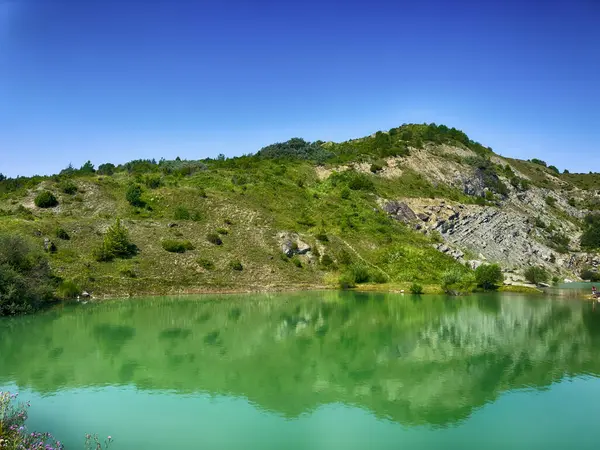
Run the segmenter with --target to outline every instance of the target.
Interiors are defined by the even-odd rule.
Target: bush
[[[592,271],[590,268],[586,268],[581,272],[580,277],[584,280],[590,281],[593,282],[600,282],[600,273]]]
[[[300,268],[304,267],[303,266],[301,260],[297,257],[295,257],[291,258],[292,263],[297,267]]]
[[[238,260],[234,260],[230,262],[229,265],[231,269],[237,271],[241,271],[243,270],[243,266],[241,262]]]
[[[17,235],[3,234],[0,237],[0,315],[10,315],[29,312],[39,308],[47,301],[52,300],[52,291],[55,284],[47,259],[39,247]]]
[[[72,281],[64,281],[57,287],[57,297],[64,299],[71,299],[76,298],[80,294],[81,290],[77,284]]]
[[[323,242],[328,242],[329,240],[327,234],[323,231],[319,231],[317,235],[315,236],[318,241]]]
[[[133,206],[142,207],[146,204],[141,200],[142,192],[142,187],[136,184],[131,184],[128,188],[126,192],[126,200]]]
[[[345,200],[350,198],[351,192],[349,188],[348,187],[344,187],[340,192],[340,197]]]
[[[335,264],[333,259],[328,254],[324,254],[321,258],[320,262],[323,267],[328,268],[332,267]]]
[[[534,158],[529,161],[535,164],[540,165],[544,167],[547,167],[547,163],[545,161],[538,159]]]
[[[184,206],[179,206],[175,209],[174,214],[174,216],[173,216],[175,220],[189,220],[190,218],[190,213],[188,209]]]
[[[227,229],[223,228],[219,228],[216,230],[218,234],[223,235],[228,235],[229,231]]]
[[[222,241],[218,234],[214,233],[209,233],[207,236],[207,241],[215,245],[222,245],[223,242]]]
[[[548,165],[548,169],[549,169],[555,173],[556,174],[560,174],[560,173],[559,169],[555,166],[554,165],[550,165],[549,167]]]
[[[207,259],[203,258],[199,258],[197,261],[198,264],[206,270],[214,270],[215,266],[213,262]]]
[[[64,240],[70,240],[70,237],[66,230],[60,227],[59,227],[55,230],[55,234],[57,238]]]
[[[600,248],[600,214],[588,214],[585,218],[584,232],[582,234],[580,242],[581,243],[581,247],[590,250]]]
[[[423,287],[419,284],[415,283],[411,283],[413,284],[410,287],[410,292],[413,294],[419,295],[423,293]]]
[[[147,188],[152,189],[156,189],[162,186],[163,182],[161,176],[156,174],[151,174],[153,175],[146,175],[144,178],[144,183]]]
[[[535,266],[530,266],[524,273],[526,280],[533,284],[547,283],[549,279],[549,275],[544,268]]]
[[[556,204],[556,200],[554,197],[548,196],[545,199],[546,204],[550,206],[550,207],[554,207]]]
[[[176,253],[184,253],[188,250],[193,250],[194,248],[189,240],[182,241],[174,240],[165,240],[161,242],[163,249],[169,252]]]
[[[370,167],[370,171],[373,173],[376,173],[382,170],[383,169],[383,165],[377,162],[373,163],[372,163]]]
[[[200,187],[201,188],[198,188],[199,197],[202,198],[207,198],[207,194],[204,188]]]
[[[355,282],[355,283],[359,284],[368,282],[370,279],[370,274],[368,269],[365,265],[361,264],[353,264],[350,268],[350,272],[351,276]]]
[[[97,174],[100,175],[105,175],[109,176],[113,175],[115,171],[115,167],[114,164],[110,163],[100,164],[97,170]]]
[[[389,280],[387,275],[381,271],[379,270],[374,270],[370,275],[370,279],[373,283],[382,284],[387,283]]]
[[[372,191],[374,188],[374,184],[372,180],[368,175],[361,173],[354,173],[350,175],[348,183],[348,187],[352,190],[357,190]]]
[[[356,284],[354,279],[351,275],[346,273],[341,275],[338,281],[338,284],[341,289],[350,289],[356,287]]]
[[[59,187],[62,192],[69,195],[73,195],[77,193],[78,189],[76,185],[70,181],[66,181],[62,183],[61,183]]]
[[[461,292],[466,291],[470,291],[472,287],[475,282],[475,279],[472,273],[466,273],[462,271],[457,268],[446,271],[442,274],[442,289],[446,292],[458,291]]]
[[[106,230],[102,244],[92,252],[94,259],[101,262],[104,261],[110,261],[116,258],[126,258],[135,255],[137,252],[137,247],[130,242],[128,230],[122,225],[120,219],[116,219],[115,223]]]
[[[42,208],[49,208],[54,207],[58,205],[58,201],[54,195],[48,191],[42,191],[35,197],[34,202],[37,207]]]
[[[497,285],[503,283],[504,279],[500,266],[496,264],[490,265],[483,265],[478,267],[475,271],[475,279],[478,286],[486,290],[491,290],[497,288]]]

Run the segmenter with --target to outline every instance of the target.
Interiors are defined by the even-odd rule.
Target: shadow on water
[[[237,296],[204,299],[186,298],[157,298],[135,301],[116,301],[81,307],[70,307],[35,316],[0,321],[0,383],[12,383],[50,394],[64,387],[131,385],[147,390],[167,390],[185,394],[197,392],[244,397],[260,407],[293,418],[326,404],[339,403],[359,406],[379,416],[407,425],[429,424],[441,426],[456,423],[506,391],[525,388],[542,389],[566,376],[600,373],[600,308],[594,311],[591,304],[495,294],[459,298],[342,292],[293,294]]]

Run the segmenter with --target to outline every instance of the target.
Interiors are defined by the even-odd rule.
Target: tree
[[[7,179],[7,178],[4,174],[0,173],[0,182],[1,182]]]
[[[585,218],[585,228],[580,241],[581,247],[587,249],[595,249],[600,248],[600,214],[588,214]]]
[[[542,267],[535,266],[531,266],[525,271],[524,275],[527,281],[537,285],[541,283],[547,283],[549,279],[549,275],[546,270]]]
[[[91,174],[95,173],[94,165],[89,160],[80,168],[79,172],[82,174]]]
[[[46,301],[51,300],[54,280],[46,258],[39,248],[29,241],[17,235],[3,233],[0,237],[0,316],[24,313],[37,309]]]
[[[130,242],[128,230],[121,223],[120,219],[116,219],[115,223],[107,229],[101,246],[94,251],[94,256],[97,261],[110,261],[116,258],[126,258],[135,255],[137,252],[137,247]]]
[[[143,207],[145,203],[141,200],[142,190],[141,186],[135,184],[131,184],[128,188],[126,192],[126,199],[132,206],[136,206]]]
[[[496,263],[491,265],[483,265],[478,267],[475,271],[475,277],[477,285],[483,289],[488,290],[495,289],[498,285],[504,281],[504,276],[502,272],[500,267]]]
[[[110,163],[104,163],[106,164],[101,164],[98,168],[97,173],[100,175],[105,175],[109,176],[113,175],[115,171],[115,167],[114,164]]]

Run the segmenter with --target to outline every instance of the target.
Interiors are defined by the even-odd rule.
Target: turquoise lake
[[[65,306],[33,316],[0,319],[0,390],[18,391],[22,400],[31,400],[29,429],[51,432],[73,449],[83,449],[83,437],[87,432],[115,438],[111,449],[541,449],[597,449],[600,445],[600,304],[569,298],[490,294],[456,298],[331,291],[287,294],[147,298]]]

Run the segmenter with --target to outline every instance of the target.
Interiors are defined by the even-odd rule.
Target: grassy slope
[[[472,203],[473,198],[442,184],[432,185],[423,175],[405,167],[399,177],[364,176],[373,182],[373,188],[349,191],[347,179],[341,176],[319,179],[316,164],[306,161],[245,157],[227,161],[208,160],[206,169],[188,176],[159,174],[163,185],[156,189],[144,188],[145,208],[132,207],[125,199],[126,187],[134,182],[143,184],[146,176],[120,171],[113,176],[81,175],[72,178],[79,191],[71,196],[60,191],[65,177],[46,177],[0,195],[0,229],[37,237],[41,246],[43,237],[51,237],[59,249],[50,259],[58,275],[96,294],[122,295],[127,294],[299,288],[335,285],[341,271],[356,263],[365,264],[371,272],[386,273],[391,288],[406,289],[413,280],[424,284],[429,292],[434,292],[443,272],[451,268],[466,269],[432,248],[430,239],[388,218],[377,205],[378,198],[420,197],[452,199]],[[123,220],[140,252],[134,258],[100,263],[91,258],[92,249],[101,243],[103,231],[118,217]],[[322,146],[337,155],[330,168],[353,161],[371,162],[382,161],[377,142],[388,138],[379,133],[371,137],[339,144],[327,143]],[[337,265],[328,268],[303,256],[299,257],[302,268],[282,256],[277,234],[282,231],[295,231],[321,254],[331,256]],[[565,189],[547,168],[525,161],[504,159],[535,185],[550,189]],[[391,141],[382,145],[394,148],[405,146],[404,137],[410,145],[421,145],[428,127],[409,126],[389,134]],[[44,210],[34,206],[33,199],[42,188],[52,191],[59,200],[59,207]],[[165,252],[160,244],[165,239],[184,239],[192,242],[194,250],[181,254]],[[595,175],[560,175],[567,188],[596,186]],[[454,144],[476,155],[487,157],[493,155],[490,150],[460,137],[461,141]],[[220,228],[226,229],[222,247],[209,243],[205,237]],[[175,211],[182,205],[198,220],[174,220]],[[65,242],[53,236],[60,225],[72,236]],[[245,268],[241,271],[231,270],[230,263],[239,260]],[[215,269],[205,270],[199,259],[211,261]],[[324,231],[329,241],[317,243],[316,236]],[[429,144],[441,144],[438,135]],[[452,154],[453,162],[461,162],[462,158]],[[412,134],[406,138],[407,128]]]

